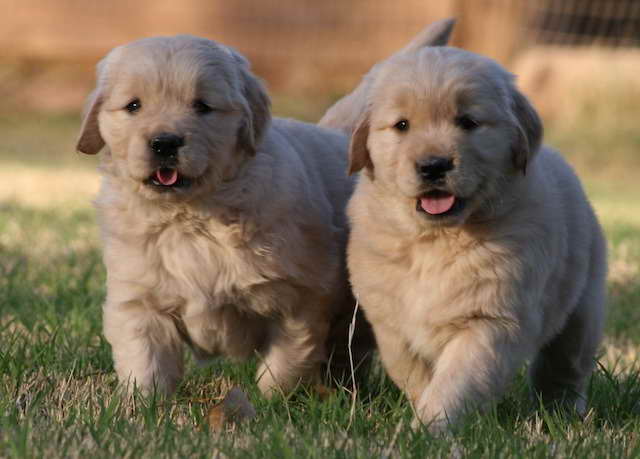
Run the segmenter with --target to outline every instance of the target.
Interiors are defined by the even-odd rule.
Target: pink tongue
[[[454,204],[455,200],[455,196],[449,195],[450,196],[436,197],[424,197],[420,199],[421,206],[424,211],[430,214],[441,214],[446,212],[451,209]]]
[[[161,184],[168,186],[172,185],[176,183],[178,178],[178,173],[176,169],[168,168],[159,168],[156,173],[156,177]]]

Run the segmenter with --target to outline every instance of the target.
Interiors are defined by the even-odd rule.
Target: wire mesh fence
[[[529,26],[534,35],[535,43],[568,46],[588,46],[595,45],[609,47],[640,47],[640,0],[566,0],[560,1],[544,0],[536,2],[531,2],[530,22]]]

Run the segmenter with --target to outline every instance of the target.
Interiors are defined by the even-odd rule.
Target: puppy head
[[[513,86],[513,77],[492,60],[454,48],[426,48],[394,58],[383,67],[373,83],[368,104],[353,135],[350,150],[350,173],[364,168],[369,178],[387,194],[393,194],[420,223],[451,226],[461,224],[469,218],[484,219],[496,215],[507,187],[526,172],[526,167],[540,146],[542,126],[537,114],[523,95]]]
[[[78,151],[89,154],[96,154],[106,145],[105,171],[125,186],[149,199],[181,200],[214,189],[223,182],[233,179],[241,165],[254,154],[270,121],[269,99],[261,83],[250,73],[247,61],[234,51],[208,40],[189,36],[176,36],[144,39],[113,49],[99,65],[97,86],[89,99],[77,146]]]

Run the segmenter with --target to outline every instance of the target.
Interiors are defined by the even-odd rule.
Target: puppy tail
[[[416,51],[424,47],[433,46],[447,46],[456,22],[456,18],[446,18],[433,23],[426,27],[415,36],[410,43],[403,48],[400,53]]]

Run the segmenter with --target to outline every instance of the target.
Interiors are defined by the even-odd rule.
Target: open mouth
[[[439,218],[449,216],[455,214],[464,208],[465,203],[463,199],[457,197],[451,193],[443,190],[431,190],[417,199],[416,210],[433,217]]]
[[[176,168],[166,167],[160,167],[148,178],[143,182],[147,185],[155,187],[159,190],[167,191],[175,189],[188,187],[191,183],[189,179],[180,174]]]

